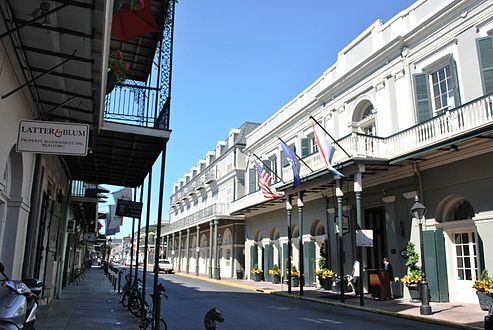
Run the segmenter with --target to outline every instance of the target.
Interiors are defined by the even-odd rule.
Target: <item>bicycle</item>
[[[127,274],[126,276],[125,274],[125,286],[124,284],[122,295],[120,299],[120,303],[124,306],[122,307],[128,307],[129,298],[132,292],[134,284],[132,281],[132,276],[131,274]]]
[[[151,294],[152,301],[150,306],[144,299],[144,301],[146,308],[141,320],[141,323],[139,324],[139,328],[147,330],[154,330],[156,327],[156,321],[154,311],[154,296],[155,295]],[[158,295],[160,300],[162,295],[167,299],[169,298],[165,293],[165,289],[163,285],[159,283],[158,288]],[[167,324],[161,317],[159,320],[159,329],[167,330]]]

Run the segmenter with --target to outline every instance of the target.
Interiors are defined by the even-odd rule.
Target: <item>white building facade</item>
[[[244,229],[243,216],[231,216],[230,211],[231,203],[240,196],[245,195],[245,170],[247,166],[247,160],[243,150],[245,146],[245,136],[259,125],[246,121],[239,129],[231,129],[226,140],[218,142],[214,151],[209,151],[204,159],[198,161],[197,165],[174,185],[170,201],[170,209],[169,213],[170,225],[163,229],[162,238],[166,243],[167,257],[171,259],[175,270],[189,273],[206,274],[215,278],[233,278],[241,275],[244,269]]]
[[[356,256],[355,238],[356,222],[356,195],[361,196],[362,214],[362,229],[373,229],[374,246],[363,251],[363,266],[368,269],[381,269],[383,258],[388,257],[394,266],[393,292],[395,296],[407,295],[398,278],[408,273],[401,253],[410,239],[419,247],[418,224],[409,211],[416,195],[427,208],[424,230],[425,257],[432,301],[478,302],[472,284],[479,276],[482,269],[493,269],[493,257],[486,252],[493,250],[493,205],[491,201],[493,181],[493,96],[493,2],[480,0],[462,1],[454,0],[444,1],[420,0],[385,23],[378,20],[340,52],[336,63],[311,85],[247,136],[244,153],[258,155],[279,176],[274,187],[293,197],[292,228],[293,263],[298,267],[303,263],[306,286],[318,285],[315,275],[321,251],[326,251],[330,267],[338,273],[349,274]],[[245,216],[245,266],[247,276],[254,263],[263,269],[265,274],[275,263],[285,270],[287,255],[287,213],[283,201],[266,201],[257,189],[255,172],[250,168],[246,173],[244,197],[239,195],[229,207],[230,214]],[[339,267],[336,239],[337,228],[335,220],[337,213],[335,180],[327,171],[314,143],[311,115],[339,142],[332,163],[347,176],[341,188],[344,226],[343,270]],[[302,184],[292,189],[292,171],[280,149],[279,136],[305,161],[301,165]],[[300,243],[304,254],[299,256]],[[366,281],[366,272],[361,276]]]

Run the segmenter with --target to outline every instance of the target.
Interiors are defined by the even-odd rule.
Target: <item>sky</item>
[[[172,78],[172,93],[170,122],[171,136],[167,145],[163,213],[163,221],[168,219],[169,201],[173,185],[196,165],[200,159],[204,159],[207,151],[214,150],[217,142],[226,139],[230,129],[239,127],[246,121],[262,123],[317,79],[336,62],[338,53],[348,44],[379,18],[385,22],[415,2],[411,0],[350,0],[342,1],[320,0],[264,0],[260,1],[244,0],[180,0],[176,5]],[[160,168],[161,160],[157,159],[153,171],[153,188],[151,202],[151,224],[157,220]],[[131,234],[131,219],[125,219],[117,238]],[[146,196],[144,196],[143,220],[146,218]],[[107,207],[102,206],[99,210],[107,212]],[[109,186],[110,191],[121,189]]]

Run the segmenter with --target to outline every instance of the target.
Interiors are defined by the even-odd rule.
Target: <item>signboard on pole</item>
[[[373,230],[356,230],[356,246],[359,247],[373,247]]]
[[[141,217],[142,209],[143,204],[139,202],[135,202],[128,200],[122,199],[118,199],[117,202],[116,208],[115,215],[125,217],[135,218],[139,218]]]
[[[78,124],[44,121],[21,120],[19,124],[18,135],[16,147],[16,151],[21,152],[27,152],[43,154],[68,155],[74,155],[85,156],[87,155],[89,136],[89,125],[85,124]]]

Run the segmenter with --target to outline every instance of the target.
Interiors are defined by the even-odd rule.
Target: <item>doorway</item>
[[[373,248],[366,248],[366,267],[370,269],[380,269],[382,266],[383,258],[387,256],[386,222],[385,220],[385,207],[378,207],[364,210],[365,229],[373,229]]]

